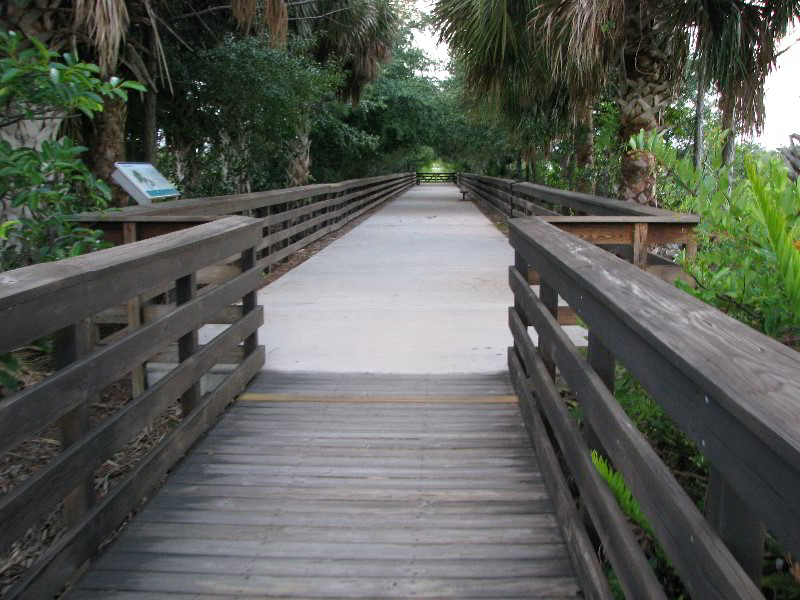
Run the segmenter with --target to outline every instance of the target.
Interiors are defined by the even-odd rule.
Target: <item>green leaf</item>
[[[8,373],[4,371],[0,370],[0,386],[4,387],[11,391],[16,391],[19,389],[20,383],[19,381]]]
[[[16,67],[11,67],[3,72],[0,78],[0,84],[4,84],[15,78],[19,74],[21,73],[21,69]]]
[[[121,87],[131,89],[142,92],[147,92],[147,88],[143,85],[137,81],[125,81],[121,83]]]

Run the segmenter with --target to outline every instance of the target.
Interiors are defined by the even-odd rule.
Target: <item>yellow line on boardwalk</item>
[[[380,403],[472,403],[476,404],[491,403],[517,403],[517,397],[513,395],[465,396],[397,396],[315,395],[280,394],[260,393],[245,393],[238,397],[240,401],[251,402],[324,402],[363,403],[367,402]]]

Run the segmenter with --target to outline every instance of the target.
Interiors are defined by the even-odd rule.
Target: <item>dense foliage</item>
[[[683,285],[684,289],[748,324],[790,344],[796,344],[800,336],[800,250],[796,244],[800,231],[800,185],[789,180],[786,168],[778,157],[763,153],[741,153],[745,173],[737,179],[735,165],[725,165],[722,159],[720,139],[724,136],[711,137],[706,161],[696,170],[689,156],[679,157],[676,149],[664,142],[661,136],[645,136],[641,134],[630,141],[633,152],[645,148],[656,156],[682,192],[674,207],[701,215],[703,219],[698,229],[699,250],[696,257],[686,261],[687,270],[697,282],[696,287]]]
[[[37,41],[28,47],[20,47],[20,34],[0,31],[0,100],[2,107],[0,118],[4,135],[0,145],[0,271],[79,254],[101,244],[98,233],[75,225],[67,219],[67,215],[107,207],[110,196],[109,186],[92,175],[79,157],[87,150],[68,137],[54,135],[58,124],[77,110],[90,117],[103,110],[103,97],[127,98],[126,89],[145,89],[136,83],[117,80],[104,81],[97,77],[98,66],[81,62],[68,52],[60,56]],[[32,147],[21,145],[14,133],[24,128],[44,132]]]

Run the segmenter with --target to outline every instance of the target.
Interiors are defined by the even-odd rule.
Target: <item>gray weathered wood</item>
[[[800,380],[797,376],[800,366],[797,353],[665,283],[576,238],[561,233],[551,225],[533,218],[510,222],[512,244],[547,277],[580,316],[713,463],[726,480],[791,551],[800,553],[800,515],[796,499],[800,494]]]
[[[520,404],[530,437],[543,464],[543,471],[549,494],[553,501],[555,510],[560,522],[562,531],[585,595],[594,599],[608,599],[613,598],[607,579],[580,519],[579,515],[560,468],[558,459],[550,443],[548,435],[540,416],[539,410],[522,382],[524,373],[513,348],[509,348],[509,369],[512,374],[512,381],[517,389],[520,397]]]
[[[239,402],[174,471],[157,495],[79,585],[79,591],[134,589],[151,594],[171,593],[178,581],[203,580],[184,587],[184,593],[235,593],[260,595],[284,592],[271,586],[290,586],[306,597],[406,597],[417,590],[433,597],[577,598],[580,589],[519,414],[512,404],[367,403],[345,406],[332,402]],[[421,385],[417,377],[408,389]],[[326,444],[341,444],[335,451]]]
[[[212,290],[159,319],[134,330],[131,334],[117,343],[103,348],[74,363],[42,381],[0,402],[0,449],[7,448],[31,435],[81,403],[87,393],[94,393],[124,376],[132,366],[145,361],[161,346],[200,326],[224,308],[258,286],[263,277],[257,270],[252,270],[232,281]]]
[[[2,277],[6,285],[0,286],[0,320],[3,324],[3,335],[0,339],[0,353],[11,351],[62,328],[92,316],[111,306],[121,305],[142,292],[143,282],[152,287],[166,284],[207,265],[219,262],[258,243],[261,227],[257,220],[244,217],[229,217],[170,234],[52,263],[44,263],[4,273]]]
[[[518,373],[517,380],[521,400],[531,403],[531,410],[540,410],[545,414],[558,442],[570,472],[580,492],[581,506],[585,508],[611,562],[626,596],[630,598],[666,598],[639,545],[631,530],[627,519],[606,484],[592,464],[589,446],[584,441],[573,418],[568,413],[543,362],[516,314],[510,313],[510,323],[515,342],[519,347],[533,382],[533,390],[529,389]]]
[[[526,315],[540,334],[539,345],[548,344],[563,376],[577,395],[584,413],[615,465],[622,473],[675,567],[693,596],[708,598],[758,598],[761,594],[744,573],[728,550],[711,529],[696,507],[594,371],[516,270],[511,268],[511,283],[515,296],[519,296]],[[558,292],[570,296],[565,287]],[[551,274],[542,269],[543,277]]]
[[[218,361],[218,356],[227,349],[239,343],[263,322],[263,314],[260,310],[251,312],[173,370],[141,395],[109,417],[88,434],[77,440],[49,463],[3,497],[0,501],[0,550],[4,550],[38,520],[56,507],[61,498],[83,478],[91,479],[96,468],[121,448],[139,431],[148,425]]]
[[[35,599],[52,596],[61,589],[64,583],[93,554],[95,550],[141,500],[143,492],[152,489],[217,417],[220,413],[244,387],[264,361],[264,348],[259,346],[258,351],[250,355],[249,359],[227,377],[215,390],[206,395],[198,406],[177,428],[161,441],[135,469],[93,508],[79,526],[69,531],[43,556],[31,567],[24,577],[7,594],[7,598],[25,598]]]

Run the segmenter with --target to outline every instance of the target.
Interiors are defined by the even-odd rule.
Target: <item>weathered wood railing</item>
[[[0,553],[26,534],[27,530],[63,504],[64,533],[9,592],[8,597],[51,598],[141,501],[256,373],[264,361],[264,347],[257,344],[257,330],[263,321],[263,310],[257,305],[255,292],[263,283],[263,270],[256,265],[256,253],[263,241],[263,221],[236,215],[150,240],[121,246],[83,256],[7,272],[0,275],[0,356],[50,335],[54,337],[56,370],[44,379],[0,401],[0,452],[5,452],[51,428],[61,437],[62,451],[41,468],[0,498]],[[131,472],[102,497],[96,498],[94,480],[96,471],[166,411],[173,410],[179,401],[182,418],[168,435],[144,456]],[[134,390],[132,399],[95,426],[90,424],[89,407],[104,389],[156,355],[174,355],[172,368],[146,389]],[[124,311],[131,300],[148,293],[162,296],[152,320],[138,328],[113,326],[94,348],[88,324],[93,317],[119,306]],[[224,265],[214,283],[198,286],[198,273]],[[207,324],[225,322],[224,328]]]
[[[665,552],[693,599],[763,598],[754,580],[760,579],[764,547],[764,525],[795,557],[800,554],[800,360],[797,353],[616,257],[537,218],[511,219],[510,238],[517,255],[509,276],[515,304],[508,315],[515,345],[508,350],[511,376],[554,503],[588,598],[611,598],[608,584],[582,521],[586,519],[597,534],[628,598],[666,598],[619,506],[592,463],[590,448],[605,454],[624,477]],[[614,397],[615,362],[620,361],[712,464],[704,517]],[[589,328],[588,358],[570,342],[554,317],[560,296]],[[584,425],[581,431],[555,386],[557,372],[577,397]],[[558,448],[579,495],[577,503],[570,492],[554,448]],[[538,295],[526,274],[537,272]],[[536,330],[536,344],[529,333],[529,326]]]
[[[678,244],[683,246],[687,256],[693,256],[697,250],[693,232],[700,219],[697,215],[674,212],[613,199],[506,179],[459,173],[458,183],[473,199],[492,210],[498,211],[508,218],[530,216],[540,216],[557,227],[623,256],[637,266],[670,283],[679,278],[689,280],[681,266],[648,250],[651,245]]]
[[[129,207],[115,212],[81,214],[75,219],[92,227],[103,230],[110,241],[117,243],[134,241],[188,227],[226,215],[242,215],[260,218],[263,226],[262,239],[257,248],[257,263],[262,268],[270,267],[323,236],[337,230],[370,209],[400,194],[416,182],[414,173],[403,173],[327,184],[321,184],[244,194],[176,200],[144,206]]]
[[[416,172],[416,184],[425,183],[446,183],[448,182],[455,183],[457,178],[457,173],[453,172]]]
[[[397,196],[414,184],[414,173],[403,173],[334,183],[314,185],[246,194],[169,201],[147,206],[137,206],[107,213],[87,213],[74,217],[76,221],[104,232],[104,239],[118,245],[150,238],[218,219],[226,215],[244,215],[259,218],[262,225],[261,240],[256,248],[257,266],[269,269],[323,236],[339,229],[367,211]],[[164,311],[162,305],[150,302],[163,290],[153,290],[132,300],[127,307],[117,307],[96,316],[94,322],[125,324],[132,328],[147,322]],[[218,266],[198,272],[198,284],[212,284],[231,267]],[[143,367],[133,373],[134,386],[140,388],[144,379]],[[226,314],[218,316],[221,323],[229,322]]]

